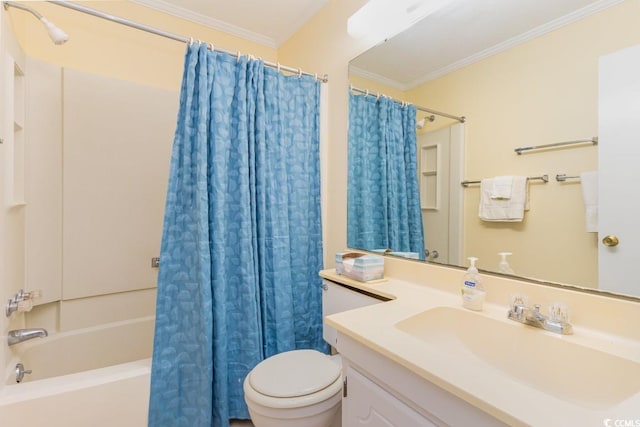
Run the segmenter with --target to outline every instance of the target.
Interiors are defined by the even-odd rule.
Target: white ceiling
[[[428,16],[409,29],[364,53],[350,63],[350,72],[405,90],[509,48],[623,1],[619,0],[453,0],[449,5]]]
[[[183,18],[271,47],[276,48],[289,38],[330,0],[131,0],[135,3],[150,7]]]

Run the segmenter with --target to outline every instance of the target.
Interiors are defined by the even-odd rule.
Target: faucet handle
[[[17,363],[15,368],[16,378],[16,382],[19,383],[23,380],[25,374],[32,374],[32,370],[30,369],[25,369],[24,365],[21,363]]]
[[[42,294],[42,290],[34,290],[27,292],[21,289],[18,293],[15,294],[13,298],[9,299],[5,307],[5,314],[8,318],[12,313],[17,311],[21,312],[25,312],[30,311],[33,307],[33,300],[40,298]]]
[[[570,312],[568,307],[565,303],[557,302],[552,304],[549,308],[549,316],[552,321],[556,322],[565,323],[569,323],[569,316]]]
[[[33,301],[30,299],[24,299],[26,300],[19,301],[17,304],[17,311],[20,312],[28,312],[32,310],[33,306]]]
[[[508,312],[508,318],[514,319],[515,320],[522,321],[524,317],[526,308],[524,305],[518,303],[514,303],[511,307]]]
[[[40,299],[42,295],[42,290],[38,289],[34,290],[32,290],[28,292],[23,292],[23,300],[33,300]]]
[[[511,307],[520,306],[527,306],[528,300],[527,296],[523,294],[519,293],[514,293],[509,296],[510,298],[510,305]]]

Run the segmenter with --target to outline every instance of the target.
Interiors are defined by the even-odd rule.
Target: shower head
[[[41,16],[40,20],[46,28],[50,38],[56,45],[60,45],[65,43],[69,38],[69,37],[63,30],[56,26],[45,18]]]
[[[24,5],[16,2],[10,1],[3,1],[2,3],[6,11],[9,7],[13,7],[29,12],[41,21],[45,27],[50,37],[54,44],[59,45],[64,44],[68,40],[69,36],[65,32],[42,16],[40,13],[30,7]]]
[[[416,122],[416,127],[418,130],[423,129],[426,123],[426,121],[432,122],[435,120],[435,116],[433,115],[429,116],[426,116]]]

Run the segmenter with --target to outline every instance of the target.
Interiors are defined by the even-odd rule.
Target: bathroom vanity
[[[472,405],[406,369],[401,364],[391,361],[374,350],[363,345],[343,334],[339,333],[338,337],[343,363],[344,386],[342,403],[343,419],[343,426],[348,427],[364,425],[385,425],[384,420],[396,426],[434,427],[443,425],[458,426],[505,426],[505,424]]]
[[[560,335],[507,319],[508,303],[501,305],[490,301],[481,313],[462,309],[459,293],[445,290],[445,286],[431,286],[388,276],[386,281],[373,284],[355,281],[337,274],[331,269],[320,273],[323,278],[385,297],[390,301],[328,316],[324,322],[338,330],[336,347],[342,356],[344,383],[342,409],[344,427],[367,425],[424,426],[526,426],[601,426],[606,419],[640,419],[640,341],[576,325],[574,335]],[[510,290],[529,290],[526,284],[498,283],[504,279],[497,278],[495,284],[485,279],[489,293],[504,295]],[[547,289],[553,299],[562,295],[553,294],[559,290]],[[579,293],[577,300],[586,298]]]

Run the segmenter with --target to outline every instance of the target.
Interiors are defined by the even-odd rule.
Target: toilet
[[[314,350],[294,350],[275,355],[264,360],[254,367],[245,379],[243,386],[246,401],[254,427],[341,427],[341,409],[342,387],[341,362],[339,355],[330,356]],[[380,300],[359,293],[355,290],[324,280],[323,285],[323,317],[334,313],[380,302]],[[331,345],[336,346],[337,330],[323,324],[323,338]]]

